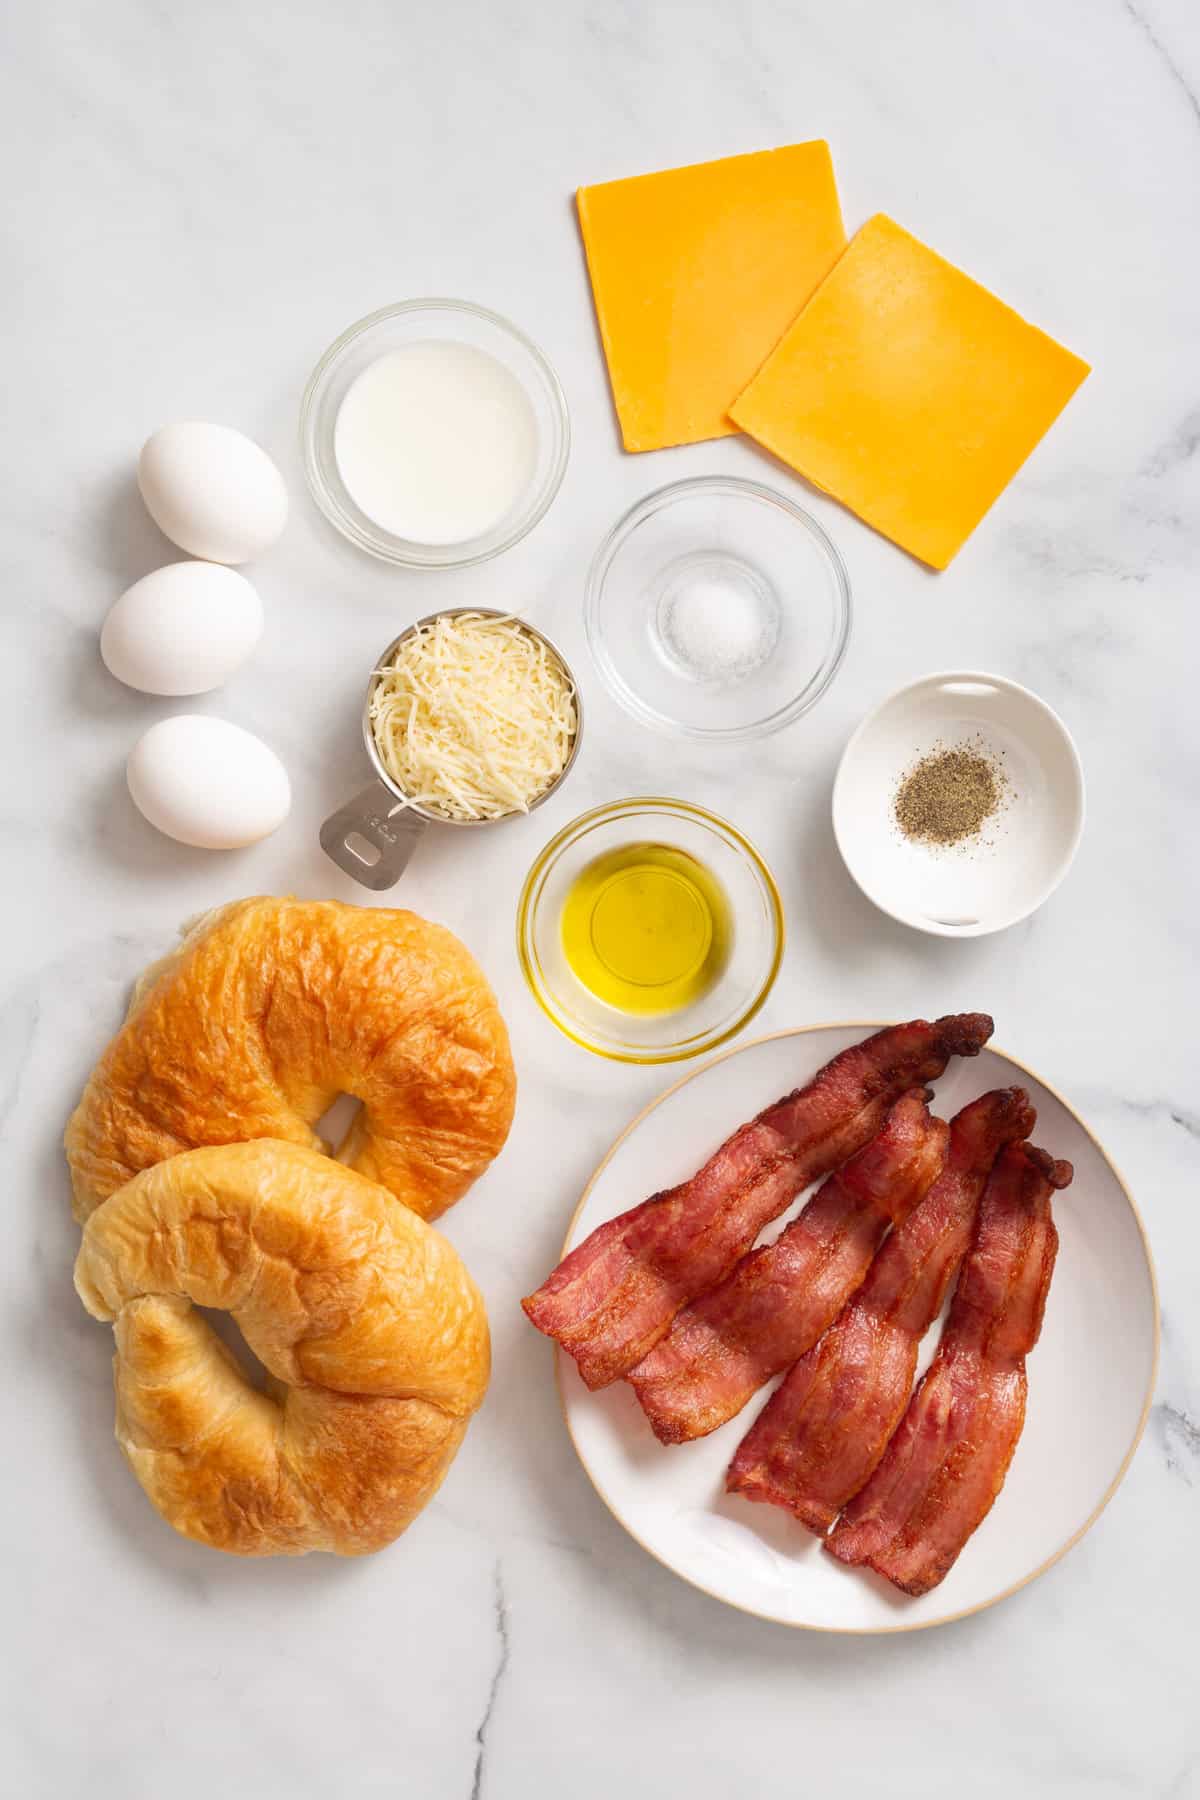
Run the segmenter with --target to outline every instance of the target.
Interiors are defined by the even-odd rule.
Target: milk
[[[353,502],[377,524],[398,538],[430,545],[460,544],[489,532],[512,510],[532,481],[537,459],[537,424],[533,406],[518,379],[494,356],[474,346],[446,339],[409,344],[380,356],[356,377],[338,408],[334,432],[334,453],[340,476]]]

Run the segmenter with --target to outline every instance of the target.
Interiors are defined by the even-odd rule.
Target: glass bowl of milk
[[[353,544],[391,563],[416,568],[459,568],[489,559],[515,544],[543,517],[561,483],[570,451],[569,416],[556,371],[538,347],[505,318],[471,303],[452,299],[420,299],[385,307],[352,325],[324,352],[309,381],[300,411],[302,448],[309,487],[326,518]]]

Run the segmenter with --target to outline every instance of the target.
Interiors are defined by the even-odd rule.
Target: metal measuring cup
[[[497,618],[514,616],[495,609],[474,606],[443,609],[422,619],[397,636],[376,661],[367,687],[362,716],[363,741],[376,778],[324,821],[319,834],[322,849],[341,870],[369,889],[381,892],[397,883],[427,825],[474,828],[526,816],[518,811],[493,820],[456,820],[423,808],[410,801],[383,764],[371,725],[370,710],[376,686],[402,643],[441,616],[456,617],[465,614]],[[544,645],[571,684],[575,697],[576,727],[570,751],[561,773],[528,809],[532,811],[555,793],[575,763],[582,737],[583,711],[578,685],[564,656],[552,640],[522,619],[520,627]]]

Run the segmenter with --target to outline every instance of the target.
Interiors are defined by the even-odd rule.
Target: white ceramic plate
[[[626,1383],[589,1394],[569,1357],[558,1352],[560,1386],[568,1429],[587,1473],[613,1514],[645,1549],[691,1584],[739,1608],[790,1625],[844,1632],[893,1632],[936,1625],[990,1605],[1041,1574],[1083,1535],[1116,1490],[1140,1438],[1152,1397],[1158,1353],[1158,1308],[1153,1270],[1142,1223],[1122,1180],[1086,1126],[1052,1089],[1004,1053],[988,1048],[972,1061],[955,1061],[936,1087],[936,1111],[947,1119],[967,1101],[995,1086],[1024,1085],[1039,1111],[1034,1141],[1075,1165],[1074,1184],[1054,1200],[1061,1247],[1040,1342],[1029,1360],[1029,1400],[1025,1428],[1001,1496],[942,1584],[920,1599],[907,1598],[871,1572],[845,1568],[823,1553],[816,1539],[779,1509],[723,1493],[724,1470],[770,1388],[720,1430],[692,1444],[668,1448],[658,1444]],[[711,1061],[665,1092],[618,1140],[589,1184],[568,1232],[564,1254],[604,1221],[691,1173],[733,1129],[782,1094],[810,1079],[827,1060],[879,1026],[856,1024],[819,1026],[754,1041]],[[934,1352],[938,1326],[923,1345],[922,1369]],[[802,1203],[766,1231],[772,1237]]]
[[[999,677],[964,671],[933,674],[891,695],[860,724],[846,746],[835,779],[832,807],[835,837],[848,870],[863,892],[883,911],[903,923],[934,935],[975,937],[1009,927],[1038,908],[1062,881],[1078,848],[1084,821],[1084,782],[1079,757],[1067,727],[1046,703],[1024,687]],[[975,841],[955,846],[931,847],[903,837],[892,811],[900,778],[934,748],[981,741],[999,761],[1007,779],[1007,803]]]

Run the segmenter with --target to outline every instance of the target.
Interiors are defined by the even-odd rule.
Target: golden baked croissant
[[[312,1127],[341,1091],[358,1096],[364,1103],[336,1157],[385,1187],[421,1217],[435,1218],[461,1196],[503,1146],[513,1116],[515,1081],[507,1033],[490,987],[468,950],[448,931],[409,912],[261,896],[232,903],[198,920],[174,952],[147,970],[134,995],[126,1022],[100,1059],[66,1131],[76,1217],[82,1220],[137,1172],[187,1148],[272,1137],[324,1150]]]
[[[90,1314],[116,1323],[117,1440],[147,1495],[175,1529],[208,1545],[243,1555],[370,1552],[395,1539],[437,1489],[487,1388],[489,1333],[481,1296],[450,1243],[380,1187],[312,1150],[267,1140],[183,1153],[140,1174],[93,1213],[84,1230],[74,1280]],[[284,1388],[276,1397],[257,1391],[193,1304],[231,1311],[252,1351]]]

